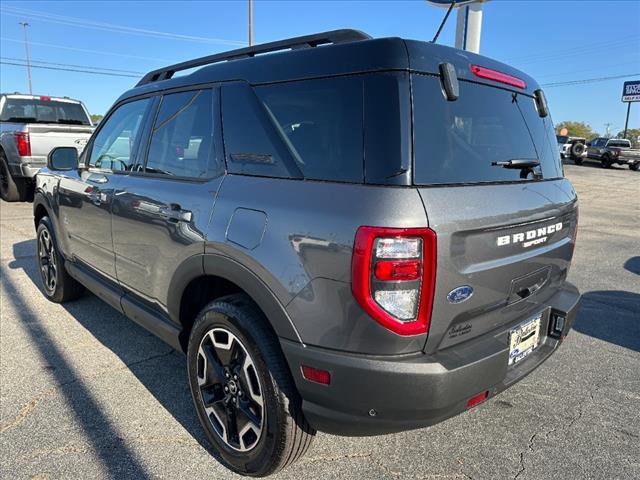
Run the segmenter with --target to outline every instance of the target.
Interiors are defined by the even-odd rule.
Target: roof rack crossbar
[[[251,57],[259,54],[273,52],[281,50],[292,49],[308,48],[326,44],[337,44],[373,38],[362,31],[351,29],[342,29],[286,39],[243,48],[190,60],[154,70],[146,74],[136,85],[139,86],[158,81],[170,79],[176,72],[219,62]]]

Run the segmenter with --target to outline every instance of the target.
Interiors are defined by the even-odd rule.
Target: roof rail
[[[136,86],[140,86],[157,81],[170,79],[176,72],[219,62],[250,57],[260,54],[282,50],[314,47],[325,44],[337,44],[373,38],[362,31],[351,29],[341,29],[332,31],[297,37],[246,47],[182,62],[155,70],[148,73],[140,80]]]

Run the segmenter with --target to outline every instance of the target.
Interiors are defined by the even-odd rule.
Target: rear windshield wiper
[[[526,159],[511,159],[513,160],[501,161],[495,161],[490,164],[493,166],[500,166],[504,168],[511,169],[520,169],[520,179],[526,179],[530,172],[534,180],[538,180],[542,179],[542,175],[540,171],[533,170],[534,168],[539,167],[540,163],[538,160]]]
[[[493,166],[500,166],[504,168],[513,169],[530,169],[539,166],[540,164],[539,160],[516,159],[504,161],[495,161],[490,164]]]

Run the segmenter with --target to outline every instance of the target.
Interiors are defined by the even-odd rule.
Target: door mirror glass
[[[78,169],[78,153],[75,147],[57,147],[50,152],[47,159],[47,165],[50,170],[59,171],[66,171]]]

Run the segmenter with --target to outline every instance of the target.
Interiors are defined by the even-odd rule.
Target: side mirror
[[[47,166],[50,170],[59,171],[63,171],[76,170],[78,167],[78,153],[75,147],[55,147],[49,154],[47,160]]]

